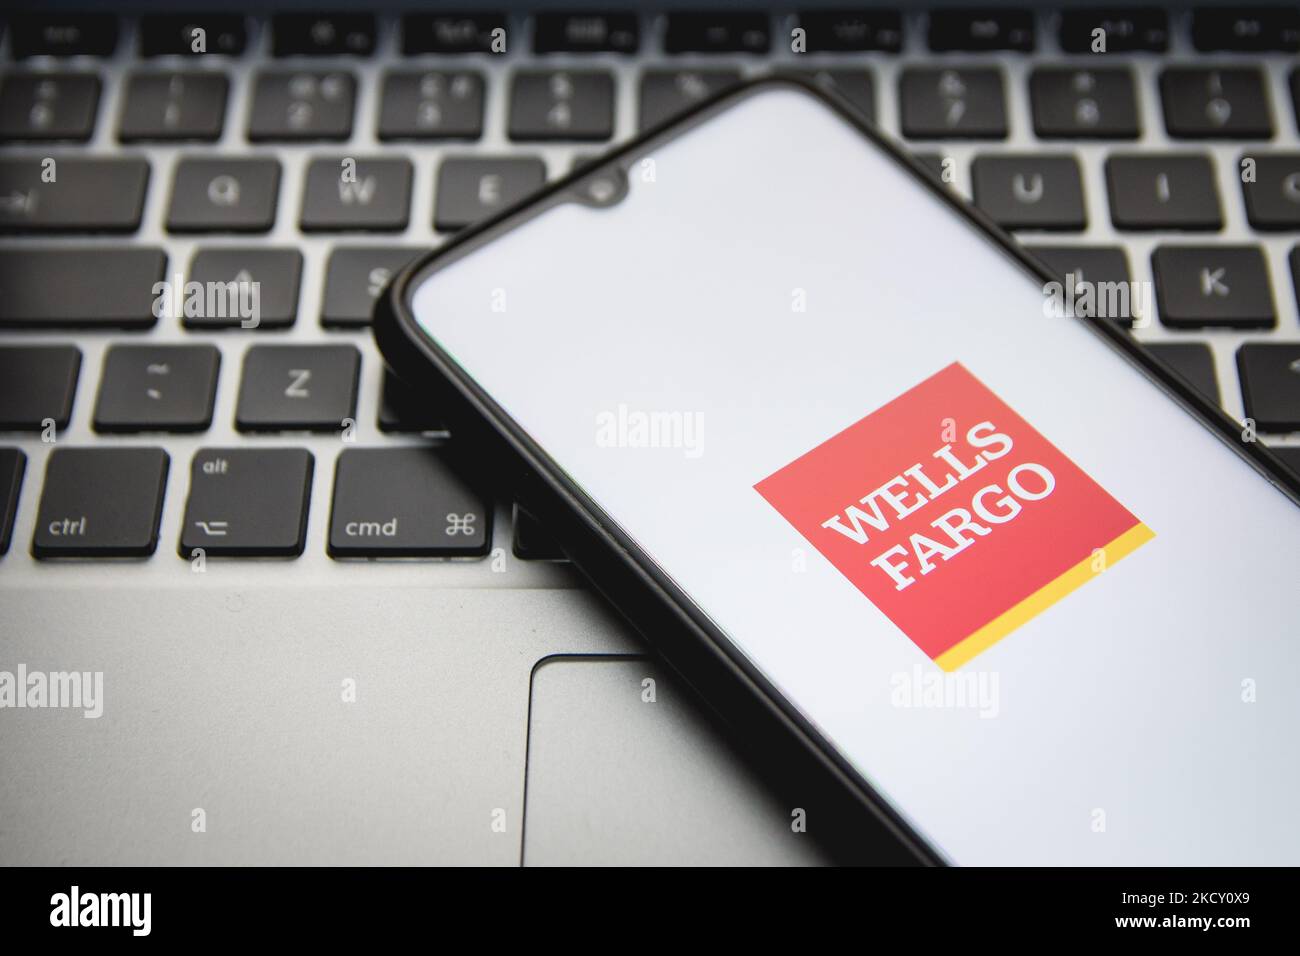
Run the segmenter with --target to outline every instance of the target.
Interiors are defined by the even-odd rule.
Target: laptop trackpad
[[[822,861],[810,837],[792,831],[790,810],[779,805],[707,722],[662,665],[644,658],[558,658],[545,661],[533,672],[525,801],[524,862],[528,865],[603,864],[810,864]]]

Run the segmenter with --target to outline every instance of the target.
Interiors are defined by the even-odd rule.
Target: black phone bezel
[[[477,471],[543,521],[579,569],[743,741],[778,787],[797,796],[807,793],[822,812],[821,820],[809,819],[809,832],[822,823],[821,844],[843,862],[917,862],[933,865],[948,862],[751,663],[714,623],[636,545],[418,325],[409,304],[411,291],[433,273],[561,202],[585,202],[580,190],[591,179],[615,168],[626,177],[630,162],[749,97],[772,87],[793,88],[820,100],[1001,249],[1019,267],[1044,283],[1064,280],[1028,252],[978,208],[935,179],[922,164],[873,127],[832,90],[802,76],[778,75],[749,80],[726,90],[597,158],[494,216],[463,231],[402,270],[376,302],[373,330],[382,355],[401,379],[441,407],[459,441],[477,457]],[[1243,441],[1240,425],[1205,399],[1188,381],[1154,360],[1119,324],[1089,315],[1073,317],[1105,340],[1299,505],[1300,477],[1293,475],[1258,441]],[[877,824],[869,834],[854,831],[866,812]],[[881,843],[882,834],[897,841],[892,848]]]

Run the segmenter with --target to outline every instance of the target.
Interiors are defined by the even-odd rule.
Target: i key
[[[192,461],[190,490],[179,547],[180,556],[193,560],[197,550],[208,556],[297,556],[303,552],[314,463],[313,455],[303,449],[282,448],[260,449],[201,449]]]
[[[159,448],[57,448],[49,455],[31,552],[38,559],[66,557],[141,557],[153,554],[156,546],[169,460],[167,453]]]

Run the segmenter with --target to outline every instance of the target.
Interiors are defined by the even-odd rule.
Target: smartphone
[[[1300,859],[1298,728],[1300,724],[1300,512],[1297,483],[1252,435],[1147,356],[1116,322],[1051,307],[1060,278],[826,91],[793,79],[745,85],[589,165],[405,270],[377,307],[376,333],[387,360],[451,415],[454,429],[550,528],[588,576],[746,740],[797,765],[795,789],[818,774],[833,778],[860,815],[886,827],[918,860],[962,864],[1296,864]]]

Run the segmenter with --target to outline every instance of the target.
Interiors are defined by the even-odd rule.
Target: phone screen
[[[432,273],[412,289],[410,305],[419,324],[643,551],[905,819],[945,857],[959,864],[1279,864],[1299,858],[1298,787],[1300,508],[1081,321],[1046,315],[1044,285],[820,100],[792,88],[758,91],[631,161],[628,195],[609,209],[564,202]]]

